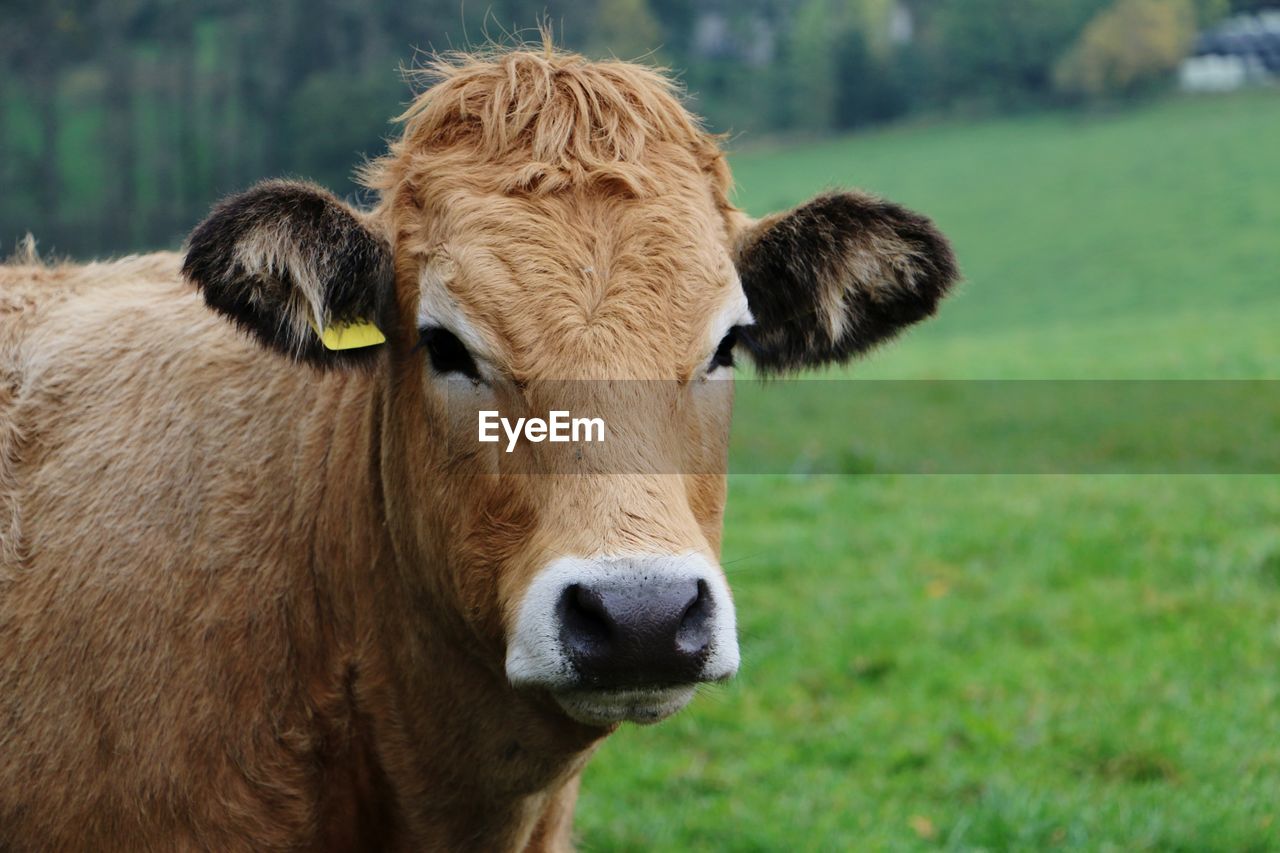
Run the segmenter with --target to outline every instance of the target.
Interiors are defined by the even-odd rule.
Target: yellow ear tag
[[[362,348],[379,345],[386,342],[384,334],[370,321],[357,321],[345,324],[341,323],[334,324],[320,331],[312,319],[310,322],[325,347],[330,350],[344,350]]]

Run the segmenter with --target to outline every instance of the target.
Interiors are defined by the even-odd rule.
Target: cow
[[[722,142],[689,113],[664,72],[534,45],[438,58],[435,83],[413,99],[387,152],[359,173],[374,202],[361,210],[306,182],[270,180],[221,202],[175,251],[79,265],[21,254],[0,268],[0,850],[568,850],[579,778],[594,749],[623,722],[653,723],[680,711],[700,685],[732,678],[740,663],[733,602],[719,562],[734,358],[749,358],[756,374],[776,375],[845,362],[932,313],[959,275],[950,244],[928,218],[860,191],[833,191],[758,221],[733,206]],[[591,447],[478,442],[475,412],[541,417],[553,409],[599,416],[611,432]],[[618,392],[630,379],[649,391]]]

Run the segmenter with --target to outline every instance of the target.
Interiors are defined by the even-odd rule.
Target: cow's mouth
[[[570,717],[581,723],[597,726],[610,726],[625,722],[644,724],[656,723],[677,713],[690,702],[696,692],[696,684],[645,688],[605,689],[574,689],[552,692],[554,699]]]

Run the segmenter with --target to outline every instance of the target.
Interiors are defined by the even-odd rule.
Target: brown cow
[[[270,181],[222,203],[192,235],[187,252],[76,266],[17,259],[0,271],[0,850],[566,849],[579,774],[596,745],[622,721],[654,722],[684,707],[698,684],[732,677],[739,662],[732,601],[718,565],[730,396],[724,393],[736,348],[767,373],[843,361],[930,313],[957,275],[949,245],[927,219],[860,193],[827,194],[787,213],[753,222],[731,206],[725,157],[654,71],[626,63],[594,63],[549,49],[460,57],[439,66],[440,81],[409,107],[401,137],[363,175],[380,200],[362,213],[312,185]],[[477,441],[475,410],[529,414],[559,408],[633,419],[586,455],[549,456],[548,446],[525,441],[513,452]],[[373,324],[386,336],[384,345],[329,350],[318,333],[369,333]],[[603,380],[648,379],[655,399],[617,398]]]

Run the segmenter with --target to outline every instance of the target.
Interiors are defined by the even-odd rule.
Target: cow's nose
[[[560,640],[585,687],[617,688],[685,684],[699,681],[713,638],[713,599],[705,580],[662,580],[617,584],[572,584],[565,589],[559,602]]]

